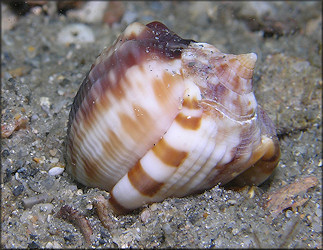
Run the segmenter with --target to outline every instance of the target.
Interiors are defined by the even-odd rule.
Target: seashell
[[[256,101],[252,88],[252,77],[257,57],[255,53],[236,55],[223,53],[211,45],[183,39],[158,22],[153,22],[146,25],[135,23],[129,25],[112,46],[104,50],[97,59],[86,76],[75,98],[70,111],[67,136],[67,171],[79,182],[88,186],[101,188],[110,192],[109,202],[116,213],[126,213],[147,203],[158,202],[168,197],[181,197],[208,189],[218,184],[223,185],[231,181],[241,185],[259,185],[269,177],[279,161],[280,149],[273,123]]]
[[[48,172],[49,175],[53,176],[62,174],[64,172],[64,168],[62,167],[56,167],[58,166],[51,168]]]

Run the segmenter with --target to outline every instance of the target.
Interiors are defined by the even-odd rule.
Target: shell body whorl
[[[254,53],[238,55],[224,54],[211,45],[181,38],[158,21],[145,25],[136,23],[129,25],[112,46],[101,53],[84,80],[74,100],[70,113],[67,136],[67,170],[82,184],[108,190],[111,194],[110,203],[117,213],[125,213],[148,203],[159,201],[172,196],[180,197],[205,190],[219,184],[225,184],[233,180],[240,185],[252,184],[259,185],[269,177],[279,160],[280,150],[274,126],[270,119],[258,105],[252,90],[252,76],[257,57]]]

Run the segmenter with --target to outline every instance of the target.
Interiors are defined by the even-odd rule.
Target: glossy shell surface
[[[104,50],[94,63],[84,80],[73,102],[69,118],[67,141],[67,170],[76,180],[85,185],[104,189],[110,192],[110,204],[117,213],[126,213],[147,203],[161,201],[168,197],[180,197],[208,189],[218,184],[223,185],[233,180],[238,185],[259,185],[268,178],[278,163],[280,151],[273,123],[257,103],[252,88],[252,77],[257,56],[253,53],[239,55],[225,54],[211,45],[181,38],[159,22],[153,22],[146,25],[135,23],[128,26],[111,47]]]

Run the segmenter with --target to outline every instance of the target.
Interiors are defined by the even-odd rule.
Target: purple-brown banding
[[[153,41],[149,47],[153,47],[155,50],[159,51],[159,55],[160,53],[168,58],[179,58],[181,55],[182,49],[187,48],[188,45],[192,42],[194,42],[194,40],[188,39],[183,39],[176,34],[170,30],[163,24],[155,21],[148,24],[146,26],[151,29],[153,35],[154,43]]]
[[[178,167],[183,161],[186,157],[187,157],[188,153],[184,151],[180,151],[174,148],[167,144],[167,142],[163,139],[161,139],[156,146],[152,148],[152,150],[159,159],[163,162],[169,166]]]
[[[179,113],[176,117],[175,119],[178,124],[182,127],[186,129],[194,130],[198,130],[201,124],[201,117],[192,117],[186,116],[181,113]]]
[[[134,119],[130,116],[124,113],[120,113],[119,116],[123,129],[132,137],[133,141],[137,142],[149,131],[153,129],[153,119],[150,115],[144,108],[140,107],[133,107],[134,111],[139,110],[136,112],[140,112],[141,115],[136,116],[136,119]]]
[[[171,92],[171,89],[176,86],[176,82],[182,82],[181,75],[171,75],[170,73],[164,72],[160,79],[155,79],[152,83],[155,97],[161,107],[168,111],[169,109],[169,100],[167,96],[167,92]]]
[[[185,98],[182,105],[184,105],[182,106],[187,108],[190,109],[197,109],[201,108],[199,106],[198,100],[196,99],[190,99],[186,98],[186,100]]]
[[[140,163],[140,161],[138,161],[136,165],[128,172],[128,176],[129,180],[134,187],[142,194],[146,196],[152,197],[153,196],[159,191],[163,184],[164,183],[158,182],[155,180],[148,174],[146,172],[142,167]]]

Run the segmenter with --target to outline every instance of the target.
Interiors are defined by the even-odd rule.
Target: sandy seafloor
[[[124,2],[125,11],[120,22],[116,23],[111,27],[100,22],[86,24],[94,34],[94,41],[87,43],[61,44],[57,39],[61,29],[73,23],[86,23],[78,19],[56,13],[30,12],[20,17],[13,28],[2,31],[1,48],[1,124],[7,126],[24,117],[28,120],[25,128],[18,128],[8,138],[1,138],[1,248],[49,247],[82,248],[86,246],[81,230],[70,223],[54,216],[62,205],[68,204],[85,215],[93,230],[92,247],[102,248],[111,247],[159,248],[172,247],[203,248],[207,247],[222,248],[322,248],[322,140],[321,100],[322,96],[322,15],[322,5],[320,1],[314,2],[302,2]],[[254,88],[257,101],[269,114],[276,126],[281,147],[281,160],[273,175],[262,185],[254,189],[254,196],[248,187],[239,191],[216,187],[199,195],[182,198],[170,198],[162,202],[144,206],[131,214],[114,218],[115,227],[109,230],[103,227],[92,205],[93,197],[99,194],[109,197],[107,192],[94,188],[88,188],[78,184],[65,172],[52,176],[47,173],[54,166],[66,166],[63,157],[68,115],[73,98],[90,66],[103,48],[110,45],[117,36],[130,22],[137,21],[145,23],[158,19],[182,37],[213,44],[223,52],[237,54],[255,52],[258,56],[254,77]],[[292,208],[286,208],[274,216],[266,206],[268,196],[281,187],[299,184],[301,202]],[[48,199],[29,208],[25,207],[21,201],[39,194],[48,194]],[[317,178],[318,182],[310,188],[303,188],[302,180],[307,177]],[[296,203],[295,196],[288,203]]]

